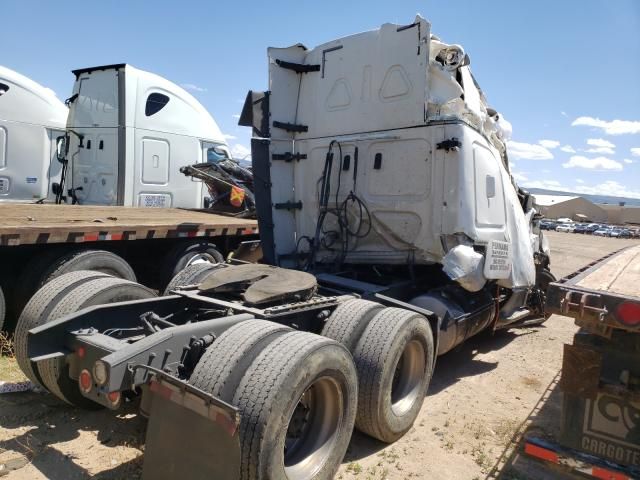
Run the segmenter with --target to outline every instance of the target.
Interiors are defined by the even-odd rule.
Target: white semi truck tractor
[[[207,162],[210,157],[231,156],[224,137],[212,116],[194,97],[181,87],[158,75],[124,64],[115,64],[74,70],[75,80],[72,95],[68,100],[69,112],[66,127],[66,142],[61,142],[59,149],[61,162],[66,166],[62,185],[55,186],[59,198],[67,197],[67,201],[84,205],[110,205],[148,207],[171,207],[200,208],[207,193],[202,183],[180,173],[180,167]]]
[[[62,167],[56,160],[56,141],[59,136],[64,135],[68,109],[53,91],[10,69],[0,66],[0,202],[32,202],[44,199],[54,200],[54,196],[51,190],[51,182],[59,181]]]
[[[91,277],[62,277],[35,295],[15,330],[22,340],[16,354],[26,374],[63,400],[75,405],[119,408],[123,398],[143,390],[141,408],[149,417],[143,476],[149,479],[189,478],[310,480],[334,478],[355,428],[379,441],[393,442],[410,430],[425,400],[437,357],[479,332],[543,322],[549,258],[529,195],[517,187],[509,173],[501,116],[491,109],[472,75],[465,50],[432,37],[430,24],[420,16],[408,25],[385,24],[379,29],[337,39],[308,50],[304,45],[269,49],[269,90],[249,93],[239,124],[253,127],[252,158],[263,264],[239,263],[189,267],[172,280],[166,296],[156,298],[133,282]]]

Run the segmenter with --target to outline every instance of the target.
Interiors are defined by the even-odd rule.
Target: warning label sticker
[[[169,195],[165,194],[140,194],[139,199],[139,206],[147,208],[165,208],[170,206],[170,199]]]
[[[504,279],[508,278],[511,272],[512,260],[510,248],[510,244],[508,242],[496,240],[490,240],[488,245],[484,267],[484,274],[487,279]]]
[[[0,177],[0,194],[5,194],[9,193],[10,187],[10,180],[6,177]]]

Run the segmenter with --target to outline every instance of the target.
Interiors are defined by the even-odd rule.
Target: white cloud
[[[229,134],[223,134],[223,137],[227,140],[233,140],[237,139],[237,137],[233,135]]]
[[[561,111],[560,114],[565,117],[566,117],[568,116],[566,112],[565,111]]]
[[[560,145],[559,141],[543,139],[538,142],[540,145],[548,149],[552,149],[556,148]]]
[[[518,182],[523,182],[528,180],[528,178],[524,173],[520,172],[512,172],[512,175],[514,179]]]
[[[635,156],[640,157],[640,147],[634,147],[630,149],[632,155]]]
[[[574,187],[565,186],[554,180],[536,180],[538,181],[525,182],[524,186],[528,188],[540,188],[550,190],[560,191],[577,194],[605,195],[606,196],[636,198],[640,199],[640,191],[629,190],[627,187],[615,181],[606,181],[600,184],[594,185],[579,184]],[[581,181],[577,180],[578,184]]]
[[[572,123],[571,126],[588,126],[600,129],[606,134],[611,135],[634,134],[640,133],[640,121],[615,120],[609,121],[605,121],[600,119],[587,116],[577,117]]]
[[[231,153],[233,158],[238,159],[242,159],[251,155],[251,150],[247,147],[241,144],[234,144],[231,149]]]
[[[582,184],[586,183],[583,181],[585,180],[580,179],[576,179],[576,182]]]
[[[201,87],[194,84],[188,83],[183,83],[185,84],[181,84],[181,85],[184,89],[196,92],[207,92],[207,88]]]
[[[583,151],[587,153],[596,153],[601,154],[614,155],[615,151],[611,148],[605,147],[598,147],[596,148],[592,148],[584,150]]]
[[[572,146],[568,145],[564,145],[564,146],[560,148],[560,150],[566,153],[576,153],[576,151]]]
[[[621,184],[615,181],[606,181],[606,182],[593,186],[588,186],[584,185],[578,186],[573,190],[577,193],[601,195],[620,197],[636,198],[640,198],[640,191],[633,191]]]
[[[236,119],[239,119],[240,118],[240,114],[233,114],[232,117]]]
[[[565,168],[579,168],[605,170],[614,170],[618,171],[623,169],[623,165],[617,161],[609,159],[605,157],[598,157],[590,159],[583,156],[575,155],[570,157],[569,161],[561,165]]]
[[[634,163],[634,160],[628,159],[624,159],[623,161],[628,164],[630,164]]]
[[[598,138],[589,138],[591,139],[587,139],[587,144],[591,146],[598,147],[605,147],[613,149],[617,148],[616,147],[613,143],[604,139]]]
[[[539,145],[510,141],[508,143],[508,152],[510,156],[517,159],[540,160],[548,160],[553,159],[552,153],[546,148],[541,145]]]
[[[529,181],[523,184],[525,187],[532,188],[538,188],[550,190],[557,190],[563,188],[560,182],[553,180],[536,180],[534,181]]]

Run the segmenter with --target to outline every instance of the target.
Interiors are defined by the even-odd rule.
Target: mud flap
[[[235,479],[240,477],[240,448],[238,430],[240,420],[237,409],[214,397],[174,378],[164,377],[152,381],[146,394],[151,396],[149,421],[147,429],[143,471],[143,480],[173,480],[180,478],[193,480],[206,479]]]

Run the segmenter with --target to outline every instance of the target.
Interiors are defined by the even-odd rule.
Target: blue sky
[[[490,1],[455,0],[425,1],[281,1],[263,2],[163,1],[70,1],[2,0],[1,63],[54,90],[60,98],[69,97],[73,82],[72,69],[104,64],[125,62],[161,75],[189,89],[213,115],[237,153],[244,153],[249,143],[249,129],[235,125],[247,90],[266,90],[267,80],[266,46],[286,46],[299,42],[312,46],[345,35],[374,28],[385,22],[408,24],[419,12],[432,23],[432,31],[446,42],[462,44],[471,57],[471,67],[490,102],[514,126],[510,154],[516,178],[526,186],[640,198],[640,0],[539,0],[527,2],[510,0]]]

